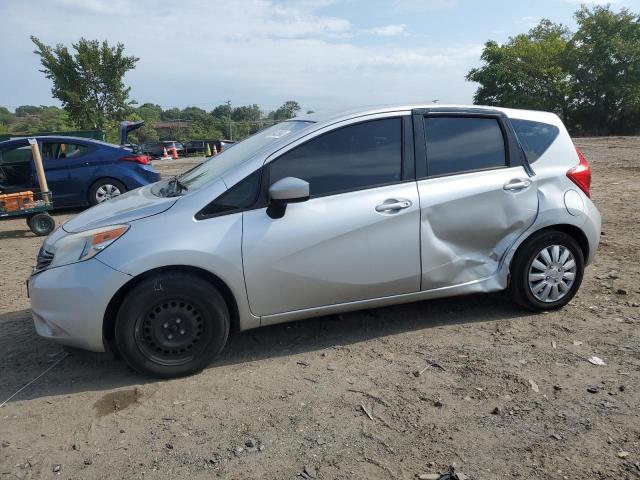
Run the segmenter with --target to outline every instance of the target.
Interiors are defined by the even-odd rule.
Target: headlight
[[[48,267],[56,267],[90,259],[106,248],[118,239],[129,229],[129,225],[115,225],[67,235],[62,237],[48,248],[53,256],[53,260]]]

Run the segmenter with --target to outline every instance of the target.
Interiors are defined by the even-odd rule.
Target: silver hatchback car
[[[134,190],[73,217],[45,240],[28,283],[35,326],[40,335],[65,344],[94,351],[115,350],[137,371],[159,377],[173,377],[200,371],[223,349],[230,332],[320,315],[435,298],[508,289],[514,300],[525,308],[539,311],[561,308],[578,292],[585,266],[593,260],[600,237],[600,214],[589,197],[591,170],[558,117],[550,113],[482,107],[432,106],[369,108],[331,115],[296,118],[263,130],[182,175]]]

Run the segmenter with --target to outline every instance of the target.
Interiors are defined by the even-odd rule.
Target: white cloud
[[[601,5],[614,4],[619,3],[619,0],[562,0],[566,3],[578,4],[593,5]]]
[[[84,11],[106,15],[115,15],[124,13],[128,11],[127,4],[129,3],[125,0],[59,0],[59,5],[64,8],[65,7],[75,11]]]
[[[389,25],[379,26],[364,31],[364,33],[368,33],[376,35],[385,36],[393,36],[406,35],[408,34],[407,29],[405,24],[391,24]]]
[[[532,28],[539,24],[542,18],[541,17],[531,16],[523,16],[516,21],[517,24],[522,25],[523,25],[528,28]]]
[[[125,43],[127,53],[141,58],[137,66],[125,79],[132,88],[131,96],[140,102],[153,102],[168,106],[199,105],[209,109],[216,103],[229,99],[234,103],[258,103],[269,109],[288,99],[295,99],[316,110],[350,105],[440,99],[453,102],[469,102],[476,86],[464,81],[465,72],[477,63],[481,47],[476,45],[455,45],[444,48],[420,48],[412,44],[396,43],[409,33],[405,24],[390,24],[361,28],[355,27],[348,19],[323,13],[332,0],[277,1],[273,0],[245,0],[227,1],[183,0],[178,7],[166,0],[140,0],[122,5],[116,0],[32,0],[29,5],[18,0],[0,3],[0,17],[10,19],[0,32],[0,44],[13,46],[0,50],[0,62],[12,66],[12,75],[4,79],[0,95],[0,105],[50,103],[50,82],[38,71],[40,67],[29,38],[32,33],[48,44],[69,44],[83,37]],[[378,37],[374,43],[364,41],[369,35]]]
[[[458,0],[395,0],[395,6],[397,11],[415,11],[440,10],[454,7],[458,5]]]

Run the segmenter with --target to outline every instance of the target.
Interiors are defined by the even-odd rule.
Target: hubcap
[[[104,184],[99,187],[96,191],[96,202],[100,203],[120,195],[122,193],[118,187],[114,185],[110,184]]]
[[[135,332],[135,339],[139,349],[147,358],[164,365],[180,365],[188,362],[198,355],[207,343],[202,341],[205,333],[205,326],[200,312],[191,303],[181,300],[162,301],[153,307],[142,317],[138,319]]]
[[[36,224],[36,229],[40,231],[44,231],[48,229],[49,227],[49,223],[48,219],[44,218],[38,218]]]
[[[528,277],[529,287],[532,294],[539,300],[546,303],[556,302],[566,296],[570,291],[575,281],[576,273],[576,264],[574,256],[567,247],[560,245],[553,245],[544,248],[537,254],[532,263],[529,270]]]

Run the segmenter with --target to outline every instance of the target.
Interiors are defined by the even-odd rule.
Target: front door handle
[[[376,212],[380,213],[391,212],[396,212],[410,207],[413,204],[407,199],[388,199],[383,202],[375,207]]]
[[[504,184],[503,189],[507,191],[518,191],[523,190],[527,188],[531,185],[531,181],[527,179],[516,178],[511,180]]]

